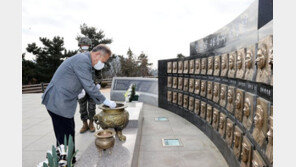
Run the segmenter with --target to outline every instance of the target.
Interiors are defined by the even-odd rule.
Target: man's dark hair
[[[110,48],[103,44],[100,44],[98,45],[92,49],[92,52],[95,52],[102,51],[108,54],[109,55],[111,55],[111,51]]]

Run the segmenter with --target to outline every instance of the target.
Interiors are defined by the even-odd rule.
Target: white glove
[[[108,106],[112,109],[116,107],[116,103],[114,101],[110,101],[110,100],[106,98],[104,102],[103,103],[103,104]]]
[[[100,90],[101,87],[100,84],[97,84],[96,87]]]
[[[83,98],[86,94],[84,89],[82,89],[82,92],[78,95],[78,99],[79,99]]]

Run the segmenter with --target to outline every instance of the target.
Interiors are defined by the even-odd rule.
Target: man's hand
[[[84,89],[82,89],[82,92],[78,95],[78,99],[82,99],[86,94]]]
[[[110,101],[110,100],[106,98],[104,102],[103,103],[103,104],[108,106],[112,109],[116,107],[116,103],[114,101]]]
[[[100,84],[97,84],[96,87],[100,90],[101,87]]]

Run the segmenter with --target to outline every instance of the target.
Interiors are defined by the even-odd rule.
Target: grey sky
[[[108,38],[112,38],[113,42],[110,46],[113,52],[117,54],[126,55],[129,46],[137,56],[142,51],[148,55],[150,60],[153,64],[153,68],[157,68],[157,60],[161,59],[174,58],[179,53],[189,56],[189,43],[212,33],[230,22],[246,9],[254,0],[154,0],[88,0],[84,1],[74,0],[22,0],[22,52],[24,52],[28,43],[35,42],[40,45],[38,38],[43,37],[51,38],[57,35],[64,37],[66,49],[77,49],[77,42],[75,38],[80,31],[79,27],[82,23],[102,29]],[[32,59],[30,54],[25,58]]]

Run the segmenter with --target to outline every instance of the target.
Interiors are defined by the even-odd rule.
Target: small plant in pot
[[[37,167],[71,167],[75,166],[72,164],[73,156],[74,158],[78,151],[78,150],[74,152],[74,144],[73,139],[71,135],[70,135],[67,143],[67,138],[65,134],[64,140],[64,144],[59,145],[58,147],[52,146],[52,150],[47,151],[46,160],[38,164]]]

